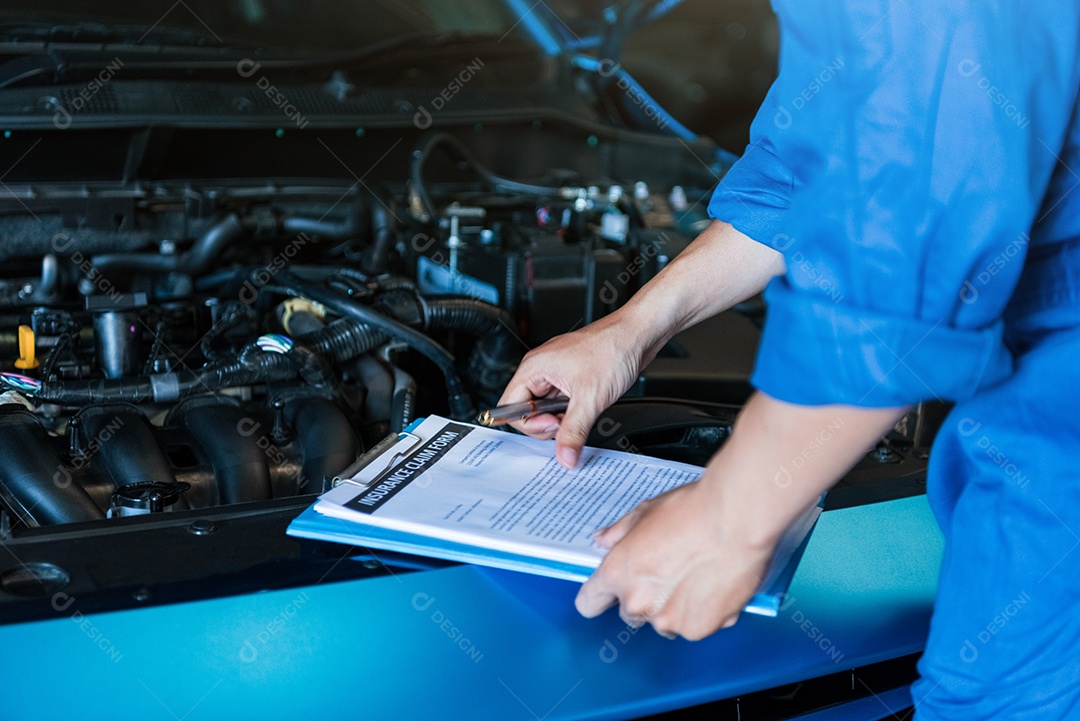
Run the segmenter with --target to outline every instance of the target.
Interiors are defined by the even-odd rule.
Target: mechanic
[[[502,404],[564,393],[571,399],[566,414],[536,416],[518,428],[535,437],[555,438],[558,461],[573,468],[591,426],[675,333],[764,289],[769,309],[752,382],[757,389],[741,412],[732,436],[696,481],[642,504],[597,537],[611,551],[577,596],[577,608],[591,618],[617,602],[627,623],[650,622],[661,634],[699,639],[732,624],[757,586],[782,530],[852,466],[916,401],[942,399],[957,403],[934,443],[927,493],[947,543],[930,635],[913,691],[919,719],[1075,719],[1080,712],[1080,626],[1073,611],[1080,584],[1080,484],[1075,458],[1080,437],[1080,191],[1080,126],[1076,112],[1080,66],[1080,6],[1073,0],[1038,3],[947,0],[855,0],[821,3],[773,0],[781,25],[780,73],[753,123],[749,148],[716,188],[708,209],[715,222],[620,311],[530,352],[502,397]],[[806,451],[827,426],[837,430],[819,452]]]

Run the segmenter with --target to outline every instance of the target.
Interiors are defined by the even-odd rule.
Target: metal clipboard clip
[[[369,488],[382,476],[392,468],[412,450],[424,441],[421,437],[411,432],[403,431],[396,434],[390,434],[364,454],[355,462],[341,473],[330,480],[330,489],[335,488],[343,484],[348,484],[363,488]],[[391,449],[397,449],[382,469],[373,475],[369,481],[358,481],[355,477],[361,472],[382,458]],[[411,442],[402,448],[397,448],[407,439]]]

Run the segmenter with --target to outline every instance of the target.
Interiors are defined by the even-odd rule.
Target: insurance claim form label
[[[606,552],[594,542],[594,531],[619,519],[637,504],[701,476],[702,468],[623,452],[586,448],[577,469],[567,471],[554,458],[554,443],[431,416],[412,431],[419,441],[406,439],[389,449],[352,479],[321,497],[315,508],[319,513],[358,523],[557,562],[595,568]]]

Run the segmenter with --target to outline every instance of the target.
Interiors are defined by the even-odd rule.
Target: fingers
[[[621,620],[630,628],[639,628],[645,624],[648,620],[645,616],[637,615],[630,613],[626,605],[627,604],[619,604],[619,615]]]
[[[547,371],[541,368],[527,356],[497,402],[500,406],[526,402],[534,399],[567,394],[566,389],[558,387]],[[560,424],[560,418],[553,414],[540,414],[523,421],[515,420],[508,423],[511,427],[531,437],[547,440],[554,438]]]
[[[556,457],[563,466],[569,469],[576,467],[590,430],[603,409],[596,399],[580,395],[572,396],[555,438],[556,442]]]
[[[659,633],[668,638],[674,638],[678,635],[675,630],[663,628],[657,625],[655,617],[664,610],[669,597],[667,593],[662,591],[657,592],[656,587],[651,585],[643,587],[632,584],[626,588],[625,579],[620,580],[601,566],[580,589],[575,602],[577,610],[586,618],[591,618],[599,615],[614,605],[619,603],[619,616],[628,627],[637,628],[651,622]]]
[[[608,527],[599,529],[595,535],[595,539],[602,548],[610,549],[625,537],[628,532],[634,527],[651,501],[645,501]]]
[[[546,440],[554,438],[560,426],[560,419],[557,415],[546,413],[532,417],[516,425],[520,431],[531,437]]]
[[[582,450],[592,426],[602,411],[623,393],[637,377],[640,351],[631,341],[633,336],[612,322],[602,319],[577,331],[554,338],[526,354],[499,401],[500,405],[524,402],[536,398],[564,396],[571,400],[567,411],[563,416],[544,416],[510,423],[513,428],[533,437],[556,440],[556,457],[564,467],[571,469],[578,465]]]
[[[588,619],[598,616],[616,603],[618,598],[605,584],[598,571],[583,584],[575,599],[575,606],[580,614]]]
[[[627,625],[635,628],[641,626],[662,608],[667,599],[666,593],[656,593],[655,588],[646,595],[636,573],[627,565],[628,557],[618,549],[607,555],[598,568],[580,589],[575,602],[578,611],[587,618],[596,616],[618,603],[620,616]],[[612,534],[610,538],[623,538],[637,521],[645,504],[641,504],[613,525],[602,531],[599,535]]]
[[[499,400],[497,405],[506,405],[528,401],[534,398],[545,397],[558,389],[549,380],[542,376],[523,375],[520,369],[507,386]]]
[[[657,633],[668,639],[681,637],[689,641],[699,641],[719,631],[735,625],[741,615],[739,610],[724,616],[715,616],[698,606],[687,608],[685,603],[676,604],[672,603],[649,620]]]
[[[499,402],[499,406],[525,402],[544,397],[556,395],[563,395],[563,392],[548,382],[535,382],[513,383],[508,387]],[[513,420],[508,423],[511,427],[531,437],[547,440],[553,439],[559,428],[561,420],[559,416],[549,413],[544,413],[522,420]],[[548,388],[548,393],[544,394],[539,391],[544,388]]]
[[[583,585],[576,596],[575,607],[585,618],[597,617],[618,603],[619,617],[628,627],[638,628],[649,622],[658,634],[670,640],[681,636],[690,641],[700,640],[723,628],[731,627],[738,620],[744,601],[728,607],[726,611],[715,604],[702,603],[701,594],[685,585],[698,585],[699,581],[688,579],[674,587],[654,581],[646,581],[619,562],[615,567],[618,571],[603,563]],[[717,595],[711,587],[706,595],[711,599],[717,599]]]

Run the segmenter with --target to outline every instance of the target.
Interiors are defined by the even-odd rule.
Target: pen
[[[545,413],[558,413],[566,411],[570,399],[563,397],[534,399],[529,401],[502,406],[483,411],[478,415],[477,422],[481,425],[489,427],[503,425],[514,421],[523,420]]]

